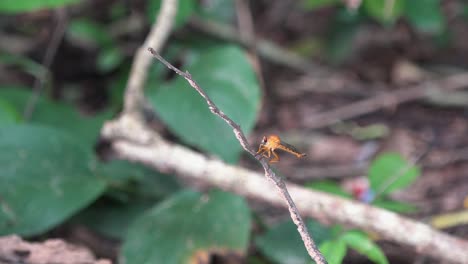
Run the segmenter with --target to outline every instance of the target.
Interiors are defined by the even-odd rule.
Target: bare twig
[[[223,111],[219,109],[200,86],[196,82],[188,72],[183,72],[169,63],[164,59],[152,48],[148,48],[152,55],[166,66],[184,78],[205,100],[211,112],[225,121],[233,130],[236,137],[244,149],[260,162],[264,169],[266,178],[272,182],[276,186],[277,190],[286,202],[292,219],[296,225],[306,248],[309,254],[316,263],[321,264],[328,263],[320,252],[309,234],[296,206],[289,193],[283,180],[274,173],[266,160],[261,157],[256,155],[254,150],[250,146],[246,138],[239,125],[226,115]]]
[[[342,121],[353,118],[385,108],[427,97],[435,93],[447,92],[468,87],[468,73],[462,73],[447,77],[444,79],[437,81],[433,80],[424,82],[413,87],[400,89],[395,91],[383,93],[382,94],[337,108],[330,111],[309,116],[305,121],[307,124],[308,128],[319,128],[334,124],[339,121]]]
[[[134,114],[138,115],[143,105],[143,87],[147,77],[147,70],[151,62],[151,57],[147,56],[146,47],[151,46],[156,50],[160,50],[165,42],[171,31],[174,19],[177,10],[178,0],[164,0],[161,4],[160,12],[147,37],[143,45],[138,50],[135,56],[127,84],[124,100],[124,113],[133,115]]]
[[[67,14],[65,8],[60,8],[56,10],[56,26],[52,34],[50,42],[46,50],[42,64],[44,68],[50,70],[51,65],[54,59],[59,46],[64,35],[67,24]],[[34,110],[38,100],[43,92],[46,79],[49,74],[49,71],[45,71],[45,72],[35,79],[33,87],[33,92],[31,96],[28,100],[23,113],[24,120],[29,120]]]

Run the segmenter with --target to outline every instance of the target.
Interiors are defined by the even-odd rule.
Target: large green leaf
[[[439,33],[445,29],[445,18],[443,15],[441,8],[441,4],[439,0],[410,0],[406,1],[405,8],[405,13],[409,20],[418,30],[429,33]]]
[[[145,263],[185,263],[196,254],[215,252],[219,253],[234,252],[244,254],[247,248],[251,221],[249,209],[246,203],[242,198],[229,193],[216,191],[205,195],[190,191],[183,191],[161,203],[152,209],[133,223],[128,232],[122,250],[123,258],[126,263],[140,264]]]
[[[338,240],[331,240],[325,241],[320,245],[319,249],[320,251],[328,262],[328,264],[341,264],[346,254],[347,250],[346,244],[342,240],[336,239]]]
[[[29,122],[31,123],[42,124],[63,129],[74,135],[76,139],[88,146],[92,146],[98,137],[102,123],[111,116],[111,112],[104,112],[92,117],[86,117],[82,115],[75,109],[69,105],[57,102],[53,102],[44,98],[39,98],[36,105],[35,109]],[[19,113],[23,112],[31,96],[31,91],[18,87],[6,86],[8,87],[0,87],[0,98],[1,98],[9,102]]]
[[[175,19],[175,22],[176,26],[182,26],[190,17],[194,11],[196,5],[196,1],[192,0],[186,0],[182,1],[178,1],[177,11]],[[161,4],[161,0],[149,0],[148,3],[148,8],[146,9],[146,13],[149,20],[150,21],[154,21],[156,20],[160,10]]]
[[[0,3],[0,12],[15,13],[33,11],[48,8],[54,8],[73,3],[78,2],[78,0],[19,0],[21,1],[13,0],[2,0]]]
[[[158,201],[164,197],[177,191],[180,187],[175,178],[169,175],[164,175],[156,171],[150,169],[140,164],[136,164],[121,160],[114,160],[110,162],[99,164],[98,174],[106,180],[109,187],[104,197],[95,203],[77,216],[74,221],[84,224],[106,235],[117,238],[121,238],[126,235],[126,231],[132,222],[145,211],[151,207]]]
[[[366,256],[371,260],[376,263],[381,264],[388,264],[388,260],[378,245],[371,241],[367,235],[359,231],[349,231],[343,235],[339,238],[343,241],[351,248]]]
[[[240,125],[244,132],[248,134],[252,129],[259,109],[260,95],[259,85],[253,70],[242,50],[234,46],[213,46],[208,49],[202,50],[198,56],[193,56],[189,64],[182,67],[191,73],[193,77],[217,105],[224,112]],[[150,93],[149,97],[158,115],[167,124],[171,131],[187,143],[217,155],[229,162],[234,162],[238,160],[241,148],[230,127],[222,120],[210,112],[204,99],[181,77],[177,76],[176,79],[164,85],[150,84],[158,87]]]
[[[288,220],[270,229],[263,235],[258,237],[255,242],[259,249],[264,255],[278,263],[301,264],[310,263],[310,257],[307,252],[295,225],[292,221]],[[314,221],[307,221],[307,227],[310,234],[318,245],[319,244],[332,237],[332,233],[329,229]]]
[[[404,12],[405,0],[395,0],[391,1],[385,0],[363,0],[363,7],[368,14],[375,19],[383,23],[392,23],[398,19]],[[415,1],[411,0],[409,1]]]
[[[20,119],[20,117],[18,113],[11,104],[7,101],[1,98],[0,99],[0,126],[3,126],[12,124],[17,123]]]
[[[93,171],[94,163],[92,153],[79,145],[73,137],[57,129],[34,125],[18,125],[0,128],[0,206],[0,235],[16,233],[23,235],[31,235],[43,232],[60,223],[91,202],[104,190],[105,186],[104,182],[96,177]]]
[[[412,165],[400,155],[396,153],[386,153],[378,156],[370,165],[368,173],[371,189],[380,195],[387,194],[399,189],[407,187],[416,180],[416,179],[420,174],[420,169],[416,166]]]

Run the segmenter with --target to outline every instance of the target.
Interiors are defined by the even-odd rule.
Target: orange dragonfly
[[[275,151],[277,149],[285,151],[299,158],[306,156],[306,154],[304,153],[299,152],[296,148],[284,142],[282,142],[278,135],[269,135],[268,137],[264,136],[258,149],[257,154],[259,154],[266,158],[271,158],[269,161],[270,163],[274,163],[279,161],[280,159],[278,155]],[[270,157],[273,155],[273,158]]]

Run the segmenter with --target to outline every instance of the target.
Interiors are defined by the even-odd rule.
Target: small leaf
[[[305,248],[300,236],[294,223],[288,220],[272,228],[255,240],[256,245],[265,256],[278,263],[298,264],[309,263],[310,261],[310,257]],[[331,231],[317,222],[310,220],[307,223],[307,227],[309,232],[314,239],[315,243],[319,244],[327,239],[331,238]]]
[[[405,9],[405,13],[411,23],[419,30],[423,32],[436,34],[437,33],[441,33],[445,29],[446,23],[445,18],[442,12],[441,8],[441,4],[439,0],[423,0],[413,1],[409,0],[411,1],[406,1]]]
[[[369,239],[367,235],[359,231],[349,231],[343,235],[339,238],[343,241],[350,247],[362,254],[366,256],[371,260],[379,264],[388,264],[388,260],[380,248],[374,242]]]
[[[390,193],[396,190],[402,189],[412,184],[420,174],[420,170],[418,167],[411,165],[408,161],[404,160],[402,156],[396,153],[386,153],[378,156],[370,165],[368,173],[371,189],[375,191],[378,194],[382,195]]]
[[[83,42],[89,45],[94,45],[100,47],[106,46],[112,43],[113,41],[107,30],[102,25],[95,22],[89,19],[75,19],[68,25],[67,35],[72,38],[73,41],[78,42]]]
[[[94,165],[92,152],[81,147],[73,137],[57,129],[34,125],[16,125],[7,127],[0,127],[0,166],[2,170],[0,174],[0,235],[13,234],[32,235],[41,233],[59,224],[94,200],[101,194],[105,187],[104,182],[95,176],[92,169]]]
[[[418,211],[418,208],[415,206],[410,204],[392,200],[386,200],[380,199],[372,202],[373,205],[382,208],[399,213],[410,213]]]
[[[124,58],[122,52],[117,47],[113,46],[109,46],[102,49],[97,58],[97,67],[99,71],[104,72],[108,72],[114,69],[121,64]]]
[[[257,116],[260,99],[259,85],[254,72],[243,51],[234,46],[214,46],[202,51],[197,56],[193,56],[189,65],[182,67],[184,71],[188,70],[197,82],[211,98],[220,109],[238,123],[247,135],[252,129]],[[241,152],[241,148],[231,128],[221,119],[211,113],[204,99],[181,77],[177,76],[175,80],[163,85],[151,83],[153,90],[149,94],[150,101],[161,119],[166,123],[173,133],[187,143],[212,153],[218,155],[226,161],[233,163],[237,161]],[[158,86],[158,90],[154,91],[154,86]]]
[[[34,11],[42,9],[51,8],[55,8],[69,4],[78,2],[78,0],[23,0],[19,1],[13,0],[2,0],[0,3],[0,12],[11,13],[16,13]]]
[[[320,251],[328,262],[328,264],[341,264],[346,254],[347,250],[347,248],[345,242],[341,240],[329,240],[322,242],[319,248]]]
[[[359,26],[363,20],[359,13],[351,11],[345,8],[341,8],[335,17],[332,25],[332,29],[329,35],[327,42],[327,48],[328,58],[334,63],[340,63],[350,56],[353,50],[350,46],[358,32]]]
[[[327,180],[323,180],[325,181],[318,181],[307,184],[306,186],[312,189],[313,189],[333,194],[346,198],[352,198],[352,195],[344,190],[335,182]]]
[[[304,3],[303,6],[307,9],[313,10],[315,9],[322,8],[322,7],[335,5],[341,3],[341,0],[304,0],[303,3]]]
[[[183,191],[162,202],[134,222],[127,233],[122,250],[122,256],[125,262],[137,264],[144,263],[188,263],[189,259],[202,252],[208,254],[215,252],[233,252],[237,254],[245,254],[248,244],[250,225],[250,212],[245,200],[232,194],[218,191],[205,195],[190,191]]]
[[[177,13],[175,19],[175,23],[177,27],[179,27],[186,23],[194,11],[196,4],[197,3],[193,0],[183,0],[185,1],[180,1],[178,2]],[[149,21],[154,22],[159,14],[159,12],[161,5],[161,0],[150,0],[148,4],[149,5],[146,12]]]
[[[403,14],[405,1],[403,0],[395,0],[391,1],[385,0],[363,0],[363,7],[370,16],[379,21],[386,24],[390,24],[394,22]],[[414,0],[409,0],[412,1]]]
[[[21,118],[19,114],[13,106],[7,101],[0,98],[0,126],[10,125],[13,124],[18,123]]]

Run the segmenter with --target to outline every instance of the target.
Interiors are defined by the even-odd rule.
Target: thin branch
[[[211,112],[225,121],[233,130],[236,137],[244,149],[260,162],[264,169],[266,178],[272,182],[276,187],[278,191],[287,204],[292,220],[296,225],[306,248],[309,254],[314,261],[319,264],[323,264],[328,263],[318,249],[307,230],[305,225],[294,202],[291,197],[283,180],[274,173],[267,161],[260,156],[257,156],[254,151],[250,146],[246,138],[239,125],[237,124],[219,109],[200,86],[196,82],[188,72],[183,72],[169,63],[164,59],[152,48],[148,48],[152,55],[166,66],[184,78],[205,100]]]
[[[143,88],[146,81],[148,69],[152,59],[146,54],[146,47],[150,46],[159,51],[167,39],[171,31],[176,13],[178,4],[178,0],[163,0],[161,4],[161,8],[156,20],[151,29],[143,45],[138,49],[133,62],[126,89],[124,99],[124,113],[127,114],[138,115],[143,105]]]
[[[65,8],[59,8],[56,12],[56,26],[54,30],[49,44],[47,48],[44,56],[42,65],[45,69],[50,70],[50,68],[54,59],[67,27],[67,14]],[[49,71],[46,71],[36,78],[33,87],[33,92],[31,96],[28,100],[24,109],[23,116],[25,120],[29,120],[42,93],[44,89],[44,85],[47,77],[49,75]]]
[[[462,73],[447,77],[444,79],[437,81],[427,81],[413,87],[406,88],[402,88],[398,90],[384,93],[337,108],[330,111],[308,116],[305,121],[308,128],[321,128],[335,123],[339,121],[343,121],[389,107],[427,97],[433,94],[444,93],[468,87],[468,73]]]

